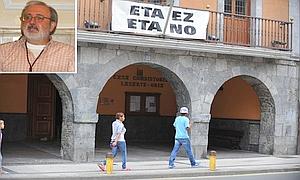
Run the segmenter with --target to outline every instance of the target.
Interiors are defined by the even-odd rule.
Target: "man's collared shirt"
[[[57,41],[50,40],[44,49],[44,50],[40,56],[34,64],[32,68],[32,72],[75,72],[75,62],[74,47]],[[3,44],[0,45],[0,72],[29,72],[30,65],[27,60],[26,48],[25,44],[26,42],[25,38],[20,38],[22,39],[16,41]],[[32,65],[36,58],[28,48],[28,59]]]

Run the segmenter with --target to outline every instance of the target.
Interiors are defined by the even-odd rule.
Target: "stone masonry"
[[[166,48],[153,48],[149,47],[117,45],[100,42],[96,43],[78,42],[78,74],[60,74],[48,78],[53,82],[59,92],[63,102],[62,152],[63,158],[81,162],[91,161],[94,157],[95,139],[95,126],[97,119],[96,108],[99,94],[110,77],[120,69],[133,64],[143,64],[160,70],[171,84],[176,95],[177,107],[184,105],[190,107],[193,124],[191,135],[191,141],[196,158],[207,157],[208,132],[210,119],[210,108],[215,95],[222,84],[234,77],[240,76],[250,84],[257,93],[261,106],[261,119],[259,141],[259,152],[267,154],[296,154],[297,146],[298,122],[298,80],[299,74],[295,60],[240,55],[206,52],[194,50],[174,50]]]

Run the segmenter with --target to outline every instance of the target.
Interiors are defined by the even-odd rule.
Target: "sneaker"
[[[190,166],[193,168],[195,168],[200,167],[200,163],[196,163],[196,164]]]
[[[98,167],[99,167],[101,171],[105,171],[105,164],[104,166],[101,162],[99,165],[98,163]]]
[[[172,165],[168,165],[170,166],[167,168],[172,169],[176,166]]]

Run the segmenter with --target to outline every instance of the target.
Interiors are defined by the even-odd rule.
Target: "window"
[[[224,5],[224,12],[227,13],[232,13],[232,0],[225,0]]]
[[[130,98],[129,101],[129,111],[132,112],[140,112],[141,110],[141,96],[138,96],[132,95],[128,98]]]
[[[158,93],[139,93],[127,92],[126,95],[126,114],[133,115],[159,115],[159,110],[160,94]]]
[[[236,14],[242,15],[246,15],[246,1],[244,0],[236,0]]]
[[[246,7],[248,6],[247,4],[249,0],[224,0],[224,12],[227,13],[231,13],[239,15],[246,15]]]

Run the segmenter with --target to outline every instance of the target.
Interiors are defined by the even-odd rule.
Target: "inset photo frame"
[[[0,73],[77,73],[77,63],[76,20],[76,0],[0,0]]]

